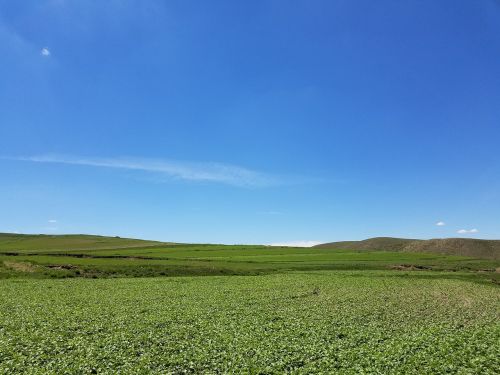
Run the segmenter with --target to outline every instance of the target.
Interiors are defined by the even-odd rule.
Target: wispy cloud
[[[169,178],[193,181],[222,183],[236,186],[257,187],[261,187],[273,185],[280,183],[278,179],[270,175],[241,167],[232,165],[212,162],[186,162],[169,160],[136,158],[83,158],[70,156],[52,155],[45,155],[41,156],[9,158],[11,159],[42,163],[55,163],[109,168],[132,170],[149,172],[169,177]]]
[[[270,246],[277,246],[296,247],[310,247],[321,244],[323,242],[319,241],[290,241],[288,242],[283,242],[271,243],[267,245]]]
[[[478,233],[479,231],[478,229],[474,228],[469,230],[465,229],[461,229],[456,232],[459,234],[471,234]]]
[[[262,215],[271,215],[269,216],[283,215],[283,212],[279,211],[275,211],[272,210],[268,211],[263,211],[259,213]]]
[[[436,224],[436,226],[445,226],[446,224],[446,223],[442,221],[438,221]]]
[[[53,224],[58,222],[56,221],[58,220],[53,219],[49,219],[51,220],[48,220],[48,222]]]

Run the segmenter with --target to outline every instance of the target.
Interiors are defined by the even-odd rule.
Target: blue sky
[[[500,2],[492,0],[324,1],[74,1],[55,0],[1,1],[0,11],[0,232],[45,233],[89,233],[186,242],[239,243],[307,243],[384,236],[423,238],[458,237],[500,238]]]

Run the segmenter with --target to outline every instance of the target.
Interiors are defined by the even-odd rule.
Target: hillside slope
[[[136,239],[90,235],[82,235],[78,234],[72,235],[46,235],[24,234],[0,233],[0,252],[25,252],[48,251],[67,251],[76,250],[99,249],[124,248],[163,245],[163,242],[140,240]]]
[[[387,237],[376,237],[368,239],[359,241],[346,241],[327,243],[314,246],[316,248],[340,249],[351,250],[376,250],[397,251],[401,251],[407,245],[411,243],[420,240],[411,239],[407,239]]]
[[[416,241],[410,243],[402,250],[408,252],[430,252],[449,255],[454,255],[467,256],[486,259],[491,259],[500,260],[500,240],[487,240],[458,238],[449,238],[447,239],[434,239],[423,241]]]
[[[422,240],[394,238],[386,237],[378,237],[360,241],[348,241],[327,243],[314,246],[317,248],[334,249],[355,250],[359,251],[366,250],[379,250],[409,252],[420,252],[473,257],[478,258],[500,260],[500,240],[485,240],[475,239],[457,238]]]

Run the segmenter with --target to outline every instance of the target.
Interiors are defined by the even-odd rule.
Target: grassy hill
[[[387,237],[378,237],[359,241],[344,241],[328,243],[317,245],[313,248],[335,249],[350,250],[354,250],[358,251],[363,250],[371,250],[394,251],[401,251],[404,247],[413,242],[417,242],[420,240],[411,239],[407,239]]]
[[[435,253],[448,255],[463,256],[485,259],[500,260],[500,240],[486,240],[459,238],[420,240],[384,237],[378,237],[360,241],[347,241],[327,243],[315,246],[316,248],[329,249],[356,250],[356,251],[369,250],[381,250],[401,252],[424,253]]]
[[[435,239],[423,241],[415,241],[410,243],[404,247],[403,251],[410,252],[432,252],[442,254],[466,256],[487,259],[500,259],[500,240],[494,240],[467,239],[461,238],[450,238],[448,239]]]
[[[60,251],[91,250],[139,247],[161,245],[165,243],[154,241],[150,241],[126,238],[76,234],[74,235],[52,235],[0,233],[0,252],[31,252]]]
[[[422,241],[381,238],[357,242],[346,242],[314,248],[277,247],[253,245],[178,244],[122,238],[82,235],[32,235],[0,234],[0,278],[19,277],[89,277],[93,278],[131,276],[228,275],[251,275],[280,272],[318,270],[447,270],[481,273],[492,276],[500,265],[500,261],[491,257],[487,249],[483,252],[484,258],[477,256],[470,257],[425,252],[417,245]]]

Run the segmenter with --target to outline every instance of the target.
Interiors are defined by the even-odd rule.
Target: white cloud
[[[469,234],[478,233],[479,231],[478,229],[474,228],[469,230],[465,229],[461,229],[457,231],[457,233],[462,234]]]
[[[441,221],[440,221],[436,223],[436,226],[444,226],[447,224],[445,222]]]
[[[257,187],[274,185],[279,182],[277,179],[263,173],[237,166],[226,164],[211,162],[188,162],[169,160],[137,158],[85,158],[55,155],[46,155],[42,156],[14,158],[11,159],[45,163],[57,163],[123,169],[150,172],[176,179],[195,181],[215,182],[238,186]]]
[[[46,48],[42,48],[40,52],[40,53],[42,56],[46,56],[47,57],[51,55],[51,53],[49,49],[45,47]]]
[[[271,243],[267,245],[270,246],[278,246],[297,247],[310,247],[324,243],[320,241],[291,241],[289,242],[285,242]]]
[[[57,223],[57,220],[53,219],[48,220],[49,223]]]

